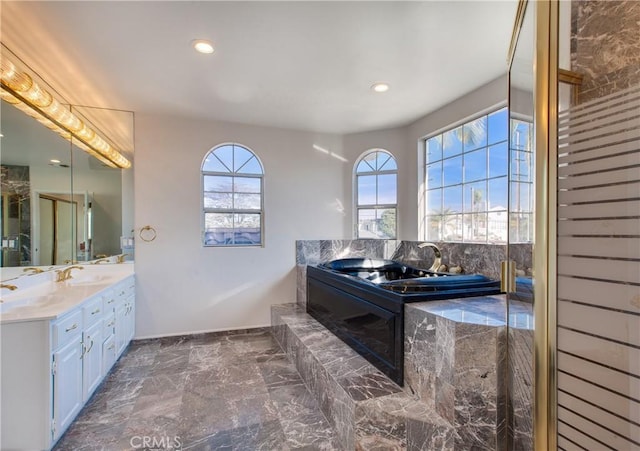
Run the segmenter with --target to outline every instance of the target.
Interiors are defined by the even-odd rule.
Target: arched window
[[[263,242],[263,168],[257,156],[251,150],[241,145],[232,143],[219,145],[208,152],[202,165],[203,211],[203,245],[208,246],[261,246]]]
[[[365,153],[357,162],[355,168],[355,183],[356,215],[357,224],[356,233],[357,238],[395,239],[397,232],[396,222],[397,212],[397,165],[394,157],[388,152],[382,149],[374,149]]]

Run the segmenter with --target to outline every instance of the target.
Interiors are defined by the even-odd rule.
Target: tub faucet
[[[101,258],[99,259],[94,261],[90,264],[94,264],[106,263],[110,263],[110,260],[107,258]]]
[[[428,270],[431,271],[437,272],[442,264],[442,255],[440,250],[435,243],[424,242],[419,244],[418,243],[418,248],[423,248],[428,247],[432,249],[434,253],[435,257],[434,263],[432,265]]]
[[[81,266],[74,265],[66,268],[62,270],[58,270],[56,271],[57,275],[56,282],[62,282],[72,278],[71,273],[72,269],[78,269],[82,270],[85,269]]]

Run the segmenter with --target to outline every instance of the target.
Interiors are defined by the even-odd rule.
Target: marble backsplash
[[[435,257],[431,248],[419,248],[420,241],[381,240],[371,239],[360,239],[358,240],[297,240],[296,245],[297,303],[306,307],[306,266],[343,258],[358,257],[391,259],[422,268],[430,268]],[[481,274],[494,279],[500,279],[500,263],[506,259],[507,245],[463,243],[436,242],[442,254],[442,263],[450,267],[461,266],[465,274]],[[519,275],[531,276],[532,262],[532,244],[516,244],[510,246],[510,258],[515,261]]]

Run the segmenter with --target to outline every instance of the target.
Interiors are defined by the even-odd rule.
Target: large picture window
[[[397,165],[394,157],[387,151],[380,149],[374,149],[364,154],[357,162],[355,168],[356,215],[357,219],[356,238],[392,239],[396,238],[397,196]]]
[[[259,246],[263,244],[263,168],[257,156],[250,149],[238,144],[223,144],[212,149],[206,156],[202,165],[203,211],[203,238],[205,246]]]
[[[429,240],[493,243],[506,243],[509,225],[512,232],[517,231],[512,241],[526,242],[532,239],[531,215],[532,209],[532,137],[530,124],[525,121],[511,120],[513,143],[508,142],[509,122],[507,109],[503,108],[426,139],[424,143],[425,153],[424,185],[425,189],[425,238]],[[508,217],[509,152],[512,160],[511,179],[511,218]]]

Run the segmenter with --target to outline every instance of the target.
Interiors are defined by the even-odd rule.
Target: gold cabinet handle
[[[100,312],[100,309],[99,308],[97,309],[92,312],[91,311],[91,315],[94,315]]]
[[[109,350],[113,350],[115,347],[116,346],[112,343],[107,349]]]
[[[108,325],[107,323],[107,327],[111,327],[114,326],[115,322],[115,320],[112,320]]]
[[[86,354],[88,354],[91,350],[93,346],[94,342],[92,338],[89,346],[86,350],[85,353]]]
[[[65,332],[68,332],[77,328],[78,326],[75,322],[73,325],[65,330]]]
[[[107,304],[111,304],[116,301],[114,300],[116,299],[109,299],[111,300],[107,301]]]

